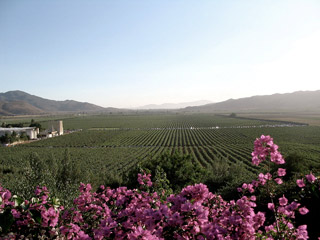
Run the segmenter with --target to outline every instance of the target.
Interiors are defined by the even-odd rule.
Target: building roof
[[[0,127],[0,131],[16,131],[16,132],[29,130],[33,130],[37,127],[30,127],[16,128],[18,127],[10,128],[4,128]]]

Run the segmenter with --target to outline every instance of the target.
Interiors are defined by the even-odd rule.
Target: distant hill
[[[76,112],[84,112],[113,111],[118,109],[110,108],[105,108],[92,104],[85,102],[79,102],[71,100],[59,101],[51,100],[32,95],[22,91],[9,91],[5,93],[0,93],[0,115],[29,115],[49,113]]]
[[[259,96],[255,96],[237,99],[231,99],[222,102],[195,107],[188,107],[182,110],[184,111],[191,112],[263,112],[286,111],[320,111],[320,90],[316,91],[301,91],[290,93],[282,94],[278,94]]]
[[[136,109],[145,109],[143,110],[152,109],[178,109],[185,108],[191,106],[198,106],[208,104],[213,102],[206,100],[200,100],[198,101],[191,102],[177,103],[167,103],[156,105],[158,104],[151,104],[139,107]]]
[[[44,113],[41,109],[37,108],[26,102],[20,101],[6,102],[0,101],[0,115],[35,115]]]

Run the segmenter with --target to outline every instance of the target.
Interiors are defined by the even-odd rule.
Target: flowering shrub
[[[274,189],[283,182],[282,177],[286,175],[286,169],[278,168],[275,174],[270,174],[270,167],[268,173],[260,173],[256,179],[250,183],[244,183],[238,190],[242,195],[238,200],[224,201],[221,196],[209,192],[207,186],[201,183],[184,187],[179,194],[172,194],[165,199],[152,189],[153,185],[150,178],[150,174],[142,173],[138,175],[138,181],[142,188],[130,190],[125,187],[114,189],[102,186],[94,193],[90,184],[80,184],[80,194],[74,201],[74,208],[64,209],[56,198],[51,198],[45,186],[36,188],[35,197],[29,201],[20,199],[16,196],[12,196],[9,190],[0,187],[0,219],[1,235],[3,239],[39,238],[64,239],[169,239],[302,239],[308,239],[307,225],[296,226],[294,221],[296,214],[308,214],[309,210],[296,201],[289,202],[284,194],[276,200],[274,193]],[[281,164],[285,162],[271,136],[262,136],[253,143],[255,147],[252,156],[252,163],[258,165],[265,160],[275,164]],[[267,221],[265,212],[255,211],[257,207],[255,192],[260,187],[265,187],[270,197],[270,202],[266,205],[273,218]],[[301,189],[308,185],[316,186],[319,192],[319,180],[311,173],[296,182]]]
[[[47,187],[37,188],[35,192],[35,197],[29,201],[21,199],[16,196],[11,196],[11,193],[6,189],[0,188],[0,204],[1,234],[5,236],[4,239],[17,239],[23,237],[32,239],[40,235],[50,238],[58,234],[58,224],[60,213],[63,208],[55,198],[49,198]]]

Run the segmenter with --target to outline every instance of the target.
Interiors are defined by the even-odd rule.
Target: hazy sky
[[[298,0],[263,0],[210,0],[206,1],[198,0],[127,0],[100,0],[36,1],[0,0],[0,93],[12,90],[20,90],[43,97],[56,100],[70,99],[89,102],[103,106],[124,107],[133,107],[152,103],[177,102],[200,100],[222,101],[227,99],[266,94],[291,92],[299,90],[320,90],[320,1]]]

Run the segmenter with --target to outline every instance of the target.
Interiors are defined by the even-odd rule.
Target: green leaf
[[[11,209],[7,209],[2,213],[0,215],[0,226],[2,230],[2,233],[7,233],[10,229],[14,221],[13,214],[12,216]]]
[[[32,216],[36,223],[37,223],[41,224],[42,218],[41,217],[41,213],[39,211],[35,210],[32,210],[30,211]]]
[[[21,205],[24,201],[23,198],[19,197],[15,195],[13,197],[14,202],[14,206],[16,207]]]
[[[52,199],[52,203],[55,209],[56,209],[61,205],[60,200],[61,199],[57,198],[53,197]]]

